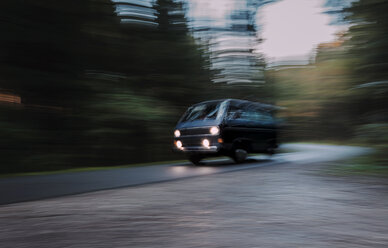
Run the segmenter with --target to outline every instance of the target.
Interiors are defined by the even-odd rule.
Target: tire
[[[233,149],[232,159],[236,162],[234,163],[241,163],[245,161],[247,157],[248,152],[247,151],[246,149],[241,147],[236,147],[238,148]]]
[[[269,148],[268,148],[266,152],[266,154],[270,156],[274,155],[276,151],[275,152],[275,148],[271,148],[273,147]]]
[[[275,140],[271,142],[269,142],[268,147],[266,150],[266,154],[271,156],[275,154],[276,150],[276,149],[278,146]]]
[[[191,163],[195,165],[199,165],[202,158],[201,156],[196,155],[192,155],[188,157],[188,159]]]

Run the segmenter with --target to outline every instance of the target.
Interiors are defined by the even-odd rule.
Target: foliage
[[[2,142],[0,152],[2,159],[0,173],[60,169],[81,166],[101,166],[153,161],[178,158],[171,152],[172,130],[181,114],[193,103],[214,98],[242,97],[248,93],[252,95],[252,89],[224,88],[212,84],[209,62],[203,48],[192,36],[188,28],[183,3],[170,0],[157,0],[147,11],[156,13],[156,25],[141,25],[125,24],[117,14],[116,4],[108,0],[59,0],[54,2],[46,0],[27,1],[17,0],[5,0],[0,2],[0,29],[3,34],[0,39],[1,54],[0,61],[0,94],[12,94],[21,97],[21,104],[0,102],[0,133]],[[129,3],[121,3],[127,7],[142,8]]]
[[[338,33],[336,41],[318,45],[315,61],[306,66],[291,68],[280,67],[268,71],[268,75],[275,86],[277,104],[287,108],[280,114],[288,118],[290,130],[285,136],[292,140],[321,139],[350,139],[370,136],[372,126],[374,135],[381,135],[380,140],[386,140],[387,135],[381,128],[388,123],[388,104],[386,94],[388,90],[388,53],[387,19],[385,14],[388,9],[388,2],[381,0],[368,1],[360,0],[343,10],[346,21],[351,24],[348,31]],[[366,139],[371,143],[376,142],[371,139]]]
[[[344,10],[346,20],[352,24],[347,32],[339,33],[336,41],[318,45],[315,61],[306,66],[290,68],[270,68],[264,73],[265,84],[252,86],[211,83],[212,78],[216,72],[210,70],[209,54],[206,50],[209,44],[200,44],[192,35],[185,16],[184,5],[181,1],[165,0],[156,0],[150,10],[156,13],[155,25],[142,26],[123,23],[117,13],[115,4],[108,0],[37,0],[33,1],[13,0],[1,0],[0,5],[0,30],[3,34],[0,39],[0,97],[15,96],[21,97],[21,103],[6,103],[0,99],[1,173],[10,172],[58,169],[81,166],[116,165],[178,158],[171,151],[171,138],[174,124],[189,105],[205,100],[220,98],[239,98],[271,103],[284,107],[279,116],[287,119],[288,128],[284,138],[290,140],[349,139],[355,137],[373,142],[378,138],[383,144],[387,138],[385,127],[388,122],[388,101],[386,96],[388,89],[388,35],[387,2],[382,0],[359,0]],[[257,77],[262,79],[262,71],[257,70]]]

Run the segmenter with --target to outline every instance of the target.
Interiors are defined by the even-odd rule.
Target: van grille
[[[205,127],[207,128],[196,128],[184,129],[180,130],[182,136],[191,135],[197,135],[206,134],[210,134],[209,129],[209,127]]]

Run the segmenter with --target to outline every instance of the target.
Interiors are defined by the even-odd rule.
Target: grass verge
[[[329,173],[331,174],[344,176],[347,175],[358,175],[377,176],[381,176],[388,177],[388,163],[387,148],[379,146],[375,147],[375,151],[371,153],[357,157],[352,158],[348,160],[346,160],[341,163],[336,164],[336,166],[331,167]]]
[[[171,164],[175,164],[187,162],[186,160],[175,160],[173,161],[162,161],[145,163],[141,163],[125,165],[115,166],[83,167],[75,168],[60,170],[46,171],[18,173],[0,174],[0,178],[8,178],[12,177],[29,176],[50,175],[55,174],[70,173],[81,172],[94,171],[105,170],[109,170],[123,168],[139,167],[144,166],[160,165]]]

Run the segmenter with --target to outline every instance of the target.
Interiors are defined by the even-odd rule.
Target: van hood
[[[176,129],[194,128],[200,127],[215,126],[220,125],[221,120],[197,120],[195,121],[187,122],[183,122],[179,123],[176,125]]]

